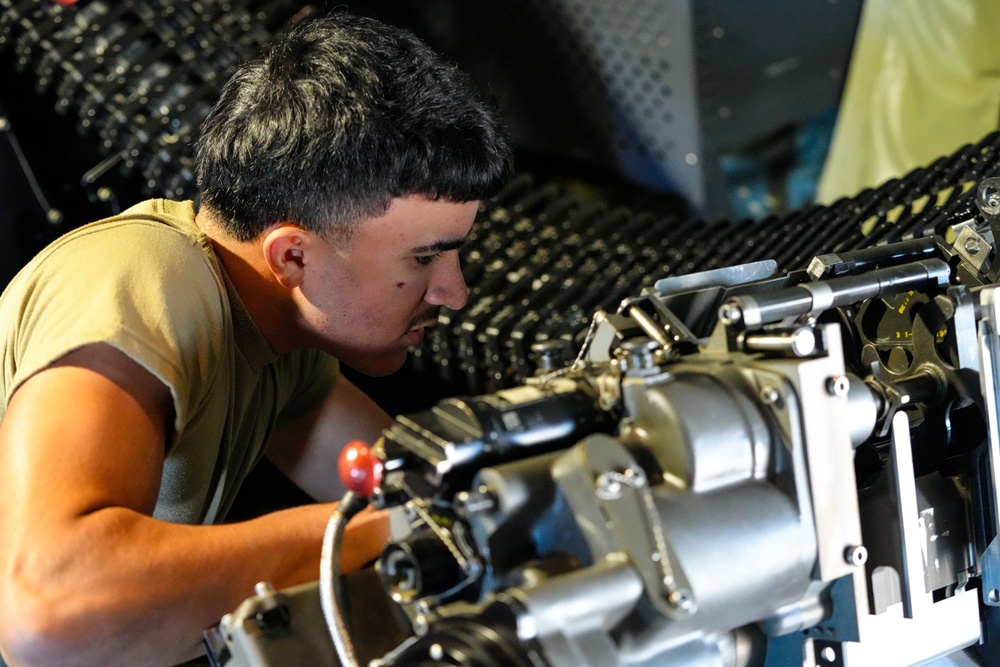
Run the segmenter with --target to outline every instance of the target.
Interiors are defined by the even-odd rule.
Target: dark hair
[[[338,12],[324,17],[303,20],[274,40],[261,57],[240,66],[224,87],[220,98],[206,120],[196,153],[196,169],[201,198],[234,237],[248,241],[275,222],[288,219],[316,232],[349,235],[356,221],[385,212],[394,197],[416,194],[462,202],[494,196],[512,173],[512,156],[495,107],[480,96],[468,76],[440,57],[410,32],[364,17]]]

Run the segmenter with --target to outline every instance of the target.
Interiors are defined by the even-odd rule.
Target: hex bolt
[[[655,351],[660,348],[657,342],[647,337],[639,337],[622,342],[621,349],[623,370],[649,371],[656,368]]]
[[[718,316],[720,321],[727,326],[735,324],[742,320],[742,308],[736,303],[730,302],[722,305],[719,310]]]
[[[668,602],[673,606],[684,611],[691,611],[694,607],[694,601],[690,592],[683,588],[679,588],[668,595]]]
[[[533,343],[530,348],[538,363],[538,369],[543,372],[551,372],[566,365],[568,361],[567,357],[569,349],[568,341],[560,339],[548,339],[546,340]]]
[[[763,402],[768,405],[775,405],[779,402],[781,397],[779,392],[774,386],[766,385],[760,391],[760,397]]]
[[[596,492],[599,497],[606,500],[616,500],[622,496],[622,486],[617,476],[611,473],[605,472],[598,476],[596,483]]]

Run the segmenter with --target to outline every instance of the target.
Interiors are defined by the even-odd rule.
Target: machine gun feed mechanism
[[[575,361],[564,368],[544,368],[522,386],[478,397],[445,399],[428,411],[399,417],[371,450],[370,465],[348,469],[357,482],[328,529],[323,573],[317,583],[277,593],[265,585],[206,635],[209,655],[225,666],[360,664],[342,612],[336,564],[344,525],[363,497],[392,511],[393,536],[376,565],[384,587],[400,610],[408,639],[368,665],[464,665],[480,667],[823,666],[916,666],[973,646],[988,664],[1000,664],[1000,558],[998,492],[1000,488],[1000,261],[995,250],[1000,222],[1000,178],[981,181],[973,214],[951,226],[955,236],[921,238],[813,259],[806,270],[778,276],[771,261],[665,279],[611,313],[597,312]]]

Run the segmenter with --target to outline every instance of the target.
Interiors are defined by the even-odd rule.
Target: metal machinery
[[[540,371],[521,385],[470,398],[445,399],[429,410],[398,417],[371,451],[374,456],[351,467],[359,494],[393,511],[393,538],[376,565],[386,589],[404,613],[410,638],[374,665],[578,666],[918,665],[978,643],[986,653],[995,648],[995,617],[1000,598],[998,372],[1000,368],[1000,265],[993,247],[1000,222],[1000,178],[979,183],[976,209],[951,226],[952,233],[815,257],[805,270],[774,276],[774,262],[759,262],[666,279],[593,318],[574,363],[559,367],[544,363],[552,347],[539,344]],[[342,618],[335,563],[344,524],[361,501],[351,492],[328,531],[326,581],[279,594],[265,586],[207,636],[217,665],[358,664]]]
[[[486,203],[463,257],[475,300],[467,311],[446,314],[413,357],[422,382],[435,373],[464,385],[474,397],[446,399],[427,411],[406,412],[374,447],[363,496],[394,513],[394,538],[378,563],[383,588],[397,603],[403,641],[396,650],[369,656],[345,623],[335,564],[342,527],[362,501],[353,493],[331,522],[323,577],[314,584],[278,592],[264,584],[205,637],[209,656],[228,667],[349,663],[370,658],[384,665],[843,665],[914,665],[980,642],[987,663],[1000,664],[998,532],[997,310],[998,134],[849,199],[751,223],[584,204],[522,173],[499,199]],[[0,219],[17,252],[0,264],[7,274],[63,226],[97,217],[66,192],[83,192],[96,213],[109,214],[139,196],[194,197],[188,146],[225,73],[304,6],[291,0],[175,2],[85,0],[66,8],[47,0],[0,0],[0,52],[71,132],[47,142],[57,123],[39,129],[10,107],[0,114],[0,160],[15,177],[0,190],[32,210]],[[735,137],[723,127],[744,108],[698,85],[704,131],[700,150],[668,139],[652,155],[692,170]],[[599,71],[633,70],[678,92],[696,80],[676,64],[642,71],[643,53],[620,54],[612,34]],[[618,2],[538,3],[597,25],[620,16]],[[662,92],[633,109],[665,129],[690,127],[683,113],[647,115],[691,96]],[[722,45],[741,23],[695,14],[704,43]],[[612,135],[632,164],[645,165],[641,137]],[[30,143],[55,145],[58,159],[30,160]],[[705,52],[674,40],[674,64]],[[733,3],[691,3],[721,12]],[[72,175],[40,173],[59,165]]]
[[[968,219],[975,213],[975,185],[1000,171],[1000,133],[993,133],[926,166],[828,205],[811,205],[784,215],[772,215],[758,222],[736,219],[706,221],[638,203],[614,207],[579,201],[553,182],[539,182],[523,173],[494,201],[486,202],[466,246],[462,261],[471,291],[469,308],[443,315],[424,343],[413,351],[414,365],[427,377],[437,374],[460,387],[455,393],[485,393],[521,384],[534,373],[533,344],[561,340],[574,347],[596,310],[614,310],[622,300],[654,287],[655,280],[767,260],[776,261],[778,273],[803,270],[814,256],[831,252],[855,251],[934,235],[947,237],[954,222]]]

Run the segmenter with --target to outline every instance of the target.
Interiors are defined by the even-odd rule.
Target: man
[[[337,360],[367,374],[395,372],[442,307],[461,308],[468,298],[457,250],[470,229],[480,200],[496,193],[511,171],[511,158],[494,110],[477,99],[468,81],[409,34],[367,19],[340,13],[298,24],[276,40],[263,57],[237,70],[203,128],[196,159],[202,206],[157,200],[73,231],[39,254],[9,285],[0,302],[2,353],[0,455],[0,647],[10,665],[170,665],[198,656],[200,633],[250,594],[256,581],[268,580],[278,588],[317,578],[321,539],[333,506],[325,503],[284,510],[245,522],[221,524],[244,475],[265,454],[316,500],[330,501],[339,449],[354,437],[373,441],[389,418],[338,372]],[[350,522],[343,565],[347,572],[375,558],[387,536],[383,517],[369,512]]]

